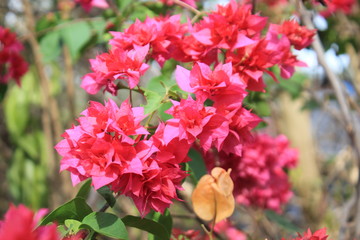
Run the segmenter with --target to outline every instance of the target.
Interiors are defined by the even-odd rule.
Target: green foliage
[[[172,222],[172,217],[169,210],[167,208],[164,213],[165,214],[162,214],[158,212],[153,212],[149,218],[161,224],[166,228],[167,232],[171,234],[172,230],[173,220]],[[151,234],[150,233],[148,239],[151,240],[159,240],[162,239],[157,236],[152,234]]]
[[[119,218],[115,215],[110,213],[98,212],[92,212],[83,219],[80,228],[87,228],[105,236],[118,239],[128,239],[128,234],[124,224],[120,218]]]
[[[146,105],[142,105],[144,108],[144,113],[147,114],[151,113],[157,110],[162,103],[163,96],[162,96],[158,93],[150,90],[144,89],[144,94],[146,98],[147,103]]]
[[[280,79],[279,82],[279,87],[288,92],[293,99],[299,98],[303,90],[305,81],[308,77],[303,74],[297,73],[295,73],[291,79]]]
[[[40,50],[43,58],[42,58],[44,62],[50,62],[58,58],[61,53],[60,43],[61,37],[60,31],[52,31],[48,33],[40,40]]]
[[[47,206],[47,184],[46,182],[48,169],[47,168],[47,150],[43,132],[40,124],[41,120],[38,113],[40,110],[40,94],[39,85],[31,67],[29,71],[23,78],[21,89],[16,85],[9,85],[6,95],[3,102],[4,113],[4,117],[7,129],[11,137],[10,139],[14,153],[9,161],[10,167],[7,172],[7,177],[9,189],[13,198],[16,203],[23,203],[36,209],[42,207]]]
[[[108,186],[104,186],[100,188],[97,191],[106,201],[109,205],[111,207],[113,207],[114,206],[116,202],[116,198],[114,197],[113,193],[109,188]]]
[[[268,94],[261,92],[250,92],[248,96],[244,99],[244,105],[246,108],[252,110],[256,115],[264,117],[264,116],[268,116],[271,114],[271,110],[268,101],[269,101],[268,96],[269,98]]]
[[[191,173],[198,182],[203,175],[207,174],[207,170],[203,159],[200,153],[197,151],[191,148],[188,154],[188,156],[193,160],[188,162],[189,168],[190,166]]]
[[[124,12],[127,7],[129,7],[129,5],[134,1],[130,0],[117,0],[116,3],[117,1],[117,5],[120,11],[120,12]]]
[[[68,220],[65,220],[64,224],[67,228],[68,229],[67,232],[69,234],[74,234],[78,232],[82,223],[79,221],[71,219],[66,219]]]
[[[122,218],[123,223],[127,226],[129,227],[133,227],[147,232],[154,235],[157,239],[162,240],[166,240],[170,239],[170,234],[171,234],[164,225],[155,221],[148,219],[129,215]]]
[[[89,179],[85,181],[79,190],[76,196],[77,197],[82,198],[86,200],[87,199],[91,189],[91,183],[92,183],[91,179]]]
[[[132,12],[129,16],[129,19],[133,21],[134,21],[137,19],[141,20],[139,21],[143,21],[147,18],[145,17],[149,17],[151,18],[156,16],[156,14],[150,9],[146,6],[142,4],[135,4],[137,5],[133,7],[133,11]]]
[[[86,22],[80,21],[82,22],[78,22],[72,23],[68,25],[61,30],[61,34],[66,45],[69,47],[70,53],[73,59],[77,59],[79,57],[80,51],[85,44],[91,39],[91,28],[87,22]]]
[[[65,21],[57,19],[52,22],[51,24],[46,22],[46,20],[40,21],[38,25],[39,32],[44,34],[39,39],[40,46],[40,50],[42,54],[44,62],[50,62],[56,60],[60,55],[62,51],[62,44],[66,44],[68,46],[71,56],[74,60],[78,59],[86,49],[100,42],[104,42],[104,38],[102,36],[106,27],[106,21],[101,18],[93,18],[95,19],[81,21],[69,20]]]
[[[40,225],[45,225],[51,222],[56,222],[59,224],[63,224],[67,219],[71,219],[81,221],[85,218],[84,217],[91,213],[92,213],[92,209],[90,207],[83,198],[82,198],[77,197],[72,200],[62,205],[53,211],[43,219],[40,223]]]

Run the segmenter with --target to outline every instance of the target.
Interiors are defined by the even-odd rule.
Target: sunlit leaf
[[[81,198],[74,198],[74,199],[62,205],[53,211],[48,215],[41,221],[40,225],[45,225],[51,222],[57,222],[58,224],[62,224],[68,219],[72,219],[80,221],[82,221],[84,217],[91,213],[93,211],[92,210],[89,205],[85,202],[85,199]]]
[[[110,213],[98,212],[92,212],[83,219],[80,228],[89,228],[93,230],[98,233],[108,237],[119,239],[128,239],[128,234],[124,224],[120,218],[119,218],[115,215]]]

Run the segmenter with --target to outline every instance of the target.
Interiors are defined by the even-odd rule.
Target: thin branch
[[[45,67],[42,61],[42,59],[40,47],[36,37],[35,23],[35,19],[30,1],[28,0],[22,0],[23,6],[24,6],[25,20],[27,26],[28,34],[29,38],[28,38],[34,57],[34,61],[39,78],[40,82],[40,86],[42,94],[42,104],[43,110],[42,117],[42,122],[46,139],[46,149],[48,152],[49,161],[48,162],[49,174],[49,178],[53,172],[58,172],[57,167],[56,159],[53,148],[54,144],[54,140],[56,141],[60,140],[62,129],[60,122],[60,116],[58,107],[57,103],[53,97],[51,96],[49,82],[50,82],[45,72]],[[58,187],[59,176],[57,180],[51,179]],[[57,199],[61,202],[63,201]]]
[[[172,0],[174,3],[191,11],[195,14],[197,15],[201,15],[201,12],[195,8],[188,4],[179,0]]]
[[[326,74],[334,90],[336,98],[340,106],[340,109],[346,125],[345,128],[350,140],[351,146],[355,154],[359,170],[360,168],[360,142],[355,130],[355,125],[351,116],[350,108],[347,103],[345,92],[339,78],[337,76],[332,70],[326,62],[325,53],[319,37],[317,33],[311,46],[316,53],[319,63],[323,67]],[[351,233],[351,238],[355,239],[360,237],[360,227],[356,227],[360,225],[360,177],[358,177],[356,189],[356,198],[353,210],[355,217],[355,229],[354,233]],[[302,20],[306,27],[310,29],[314,29],[314,25],[312,21],[312,16],[311,12],[306,9],[303,4],[302,1],[298,0],[297,3],[299,12]]]

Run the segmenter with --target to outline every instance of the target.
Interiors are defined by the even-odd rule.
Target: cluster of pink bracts
[[[61,169],[70,171],[74,185],[90,177],[96,189],[106,186],[133,199],[142,216],[146,215],[151,209],[162,213],[177,198],[176,191],[181,189],[181,182],[188,175],[181,168],[180,164],[188,161],[187,153],[194,144],[203,154],[208,162],[217,152],[222,165],[233,168],[233,180],[245,182],[235,190],[239,203],[248,204],[251,199],[260,198],[254,205],[279,210],[280,204],[286,202],[291,194],[284,168],[292,167],[296,161],[296,154],[284,154],[281,164],[274,156],[287,151],[288,144],[286,139],[279,140],[278,152],[263,155],[262,150],[269,148],[274,149],[273,145],[269,146],[259,140],[256,144],[260,146],[257,156],[263,156],[263,160],[253,164],[244,151],[253,139],[250,131],[262,120],[242,105],[248,89],[264,91],[264,86],[262,78],[264,72],[272,74],[268,69],[276,64],[280,67],[283,77],[291,77],[295,66],[302,65],[291,52],[291,46],[300,49],[309,45],[315,32],[302,27],[296,21],[287,21],[280,25],[271,24],[265,36],[260,36],[268,19],[251,13],[251,5],[240,6],[233,0],[227,6],[221,6],[194,26],[180,23],[180,16],[164,17],[154,19],[148,18],[143,22],[137,21],[123,32],[113,32],[114,39],[110,40],[111,50],[90,60],[92,72],[83,77],[82,87],[93,95],[102,88],[116,95],[119,85],[126,84],[131,90],[139,85],[140,77],[148,67],[146,61],[155,60],[162,66],[169,58],[182,62],[194,62],[191,71],[179,66],[175,70],[176,81],[182,90],[189,93],[188,99],[171,100],[173,106],[167,111],[173,118],[159,124],[154,135],[149,134],[146,127],[139,123],[146,118],[141,107],[131,107],[128,101],[123,102],[120,109],[111,99],[103,105],[92,101],[89,107],[78,120],[79,125],[67,130],[63,135],[64,139],[55,147],[62,157]],[[268,184],[275,184],[280,181],[283,187],[273,191],[261,189]],[[257,169],[259,179],[253,180],[257,174],[251,173],[251,169]],[[225,62],[219,61],[218,55],[225,55]],[[231,159],[235,165],[227,166],[229,161],[224,159]],[[214,71],[208,64],[215,64]],[[213,103],[205,105],[205,101]],[[196,100],[189,95],[194,95]]]
[[[0,26],[0,67],[1,65],[0,74],[0,84],[8,84],[9,80],[14,79],[19,86],[20,84],[20,80],[22,76],[26,73],[28,69],[28,65],[23,58],[19,52],[24,48],[20,41],[18,41],[16,35],[6,28]]]
[[[103,88],[116,96],[119,85],[127,83],[130,88],[138,85],[140,76],[149,68],[146,62],[150,59],[154,59],[162,66],[168,59],[174,59],[180,62],[196,62],[208,65],[220,65],[219,56],[223,56],[226,62],[232,65],[232,74],[238,74],[247,89],[257,91],[264,91],[265,86],[262,78],[264,73],[268,73],[276,80],[276,76],[268,69],[276,65],[280,67],[282,77],[287,78],[292,76],[295,66],[306,66],[304,62],[298,61],[291,51],[291,45],[298,49],[302,49],[310,44],[315,31],[302,27],[295,21],[286,21],[281,25],[271,24],[265,35],[260,34],[265,30],[267,18],[251,13],[251,5],[245,5],[239,6],[235,1],[231,1],[227,6],[218,6],[218,10],[210,13],[199,22],[193,25],[180,23],[180,16],[148,18],[143,22],[137,21],[122,32],[112,32],[114,38],[109,42],[112,48],[109,52],[100,55],[90,61],[93,72],[84,76],[82,86],[88,93],[93,94]]]

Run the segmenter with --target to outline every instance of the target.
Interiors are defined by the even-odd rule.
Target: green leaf
[[[9,135],[13,138],[21,137],[24,134],[30,120],[29,111],[30,104],[27,96],[24,89],[20,89],[16,87],[12,87],[12,88],[8,90],[8,94],[4,100],[4,111],[7,128],[11,135]],[[23,79],[24,80],[29,77],[26,74]]]
[[[77,233],[79,230],[81,224],[83,224],[79,221],[71,219],[68,219],[64,221],[65,225],[68,229],[68,233],[73,234]]]
[[[138,6],[134,7],[134,11],[131,12],[133,13],[129,16],[129,20],[131,20],[136,21],[134,20],[139,19],[140,21],[144,21],[146,18],[147,17],[152,18],[156,16],[156,14],[148,8],[146,6],[142,5],[136,5]]]
[[[134,1],[130,0],[117,0],[117,4],[119,8],[120,12],[123,12],[128,5]]]
[[[106,201],[109,205],[111,207],[113,207],[114,206],[116,202],[116,198],[114,197],[113,193],[109,188],[108,186],[104,186],[100,188],[97,191]]]
[[[167,208],[164,213],[165,214],[162,214],[158,212],[153,212],[151,219],[163,225],[166,229],[169,234],[168,239],[170,239],[172,230],[173,220],[172,222],[172,217],[169,210]],[[155,235],[151,234],[149,234],[149,240],[159,240],[160,238]]]
[[[266,217],[272,222],[275,222],[278,226],[291,233],[298,232],[302,231],[301,230],[301,229],[293,224],[287,219],[284,217],[280,215],[279,215],[273,211],[269,210],[266,210],[265,213]]]
[[[164,112],[172,107],[172,103],[170,102],[166,102],[164,103],[160,106],[158,110],[158,114],[162,121],[164,121],[164,122],[169,119],[173,118],[172,115],[171,115]]]
[[[65,237],[68,233],[68,231],[65,227],[64,225],[60,225],[57,227],[57,231],[61,234],[60,235],[61,238]]]
[[[72,58],[75,59],[79,57],[80,51],[83,47],[90,39],[92,37],[90,25],[86,22],[82,21],[82,22],[71,23],[62,29],[61,33],[64,40],[64,41],[69,48]]]
[[[159,223],[149,219],[128,215],[121,219],[126,226],[131,227],[138,228],[138,229],[146,231],[154,235],[159,239],[164,240],[168,240],[170,235],[170,234],[165,227],[165,226]]]
[[[45,62],[49,62],[55,59],[60,55],[61,51],[60,38],[61,36],[59,31],[49,31],[45,36],[41,38],[40,43],[40,49],[43,59]]]
[[[304,82],[306,81],[307,77],[307,76],[303,74],[295,73],[292,77],[291,79],[281,79],[283,78],[279,77],[279,85],[281,88],[289,93],[293,99],[294,99],[298,98],[301,94],[303,89]]]
[[[197,151],[191,148],[188,154],[188,156],[193,160],[188,162],[189,166],[197,181],[204,175],[207,174],[207,170],[203,159],[200,153]]]
[[[92,183],[91,179],[87,179],[89,180],[86,180],[84,184],[82,185],[77,194],[76,197],[81,197],[79,198],[87,199],[91,188],[91,183]]]
[[[51,222],[57,222],[58,224],[62,224],[68,219],[72,219],[80,221],[86,216],[91,213],[92,213],[92,209],[90,207],[85,201],[85,199],[76,197],[72,200],[59,207],[53,211],[48,215],[41,221],[40,225],[45,225]]]
[[[102,235],[118,239],[128,239],[128,234],[124,224],[120,218],[119,218],[115,215],[110,213],[98,212],[92,212],[83,219],[82,224],[79,228],[89,228]]]
[[[161,102],[163,98],[161,95],[156,92],[150,90],[144,89],[144,94],[146,98],[147,103],[146,105],[142,105],[144,108],[144,113],[147,114],[151,113],[158,109],[161,104]]]
[[[271,112],[271,110],[268,102],[262,101],[258,101],[255,105],[254,110],[255,110],[257,115],[260,116],[270,116]]]
[[[99,34],[99,36],[103,34],[107,24],[105,20],[104,19],[100,19],[98,20],[90,21],[91,26],[93,30],[94,31],[95,31],[98,36]]]

